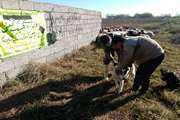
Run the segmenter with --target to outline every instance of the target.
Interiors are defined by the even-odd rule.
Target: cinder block
[[[2,1],[0,1],[0,8],[2,8]]]
[[[68,47],[70,48],[65,48],[64,51],[64,55],[68,54],[72,52],[74,52],[74,50],[73,46]]]
[[[76,10],[74,7],[68,7],[68,11],[69,13],[73,13],[77,11]]]
[[[30,51],[32,52],[27,53],[28,55],[29,62],[31,62],[35,60],[36,59],[40,58],[40,55],[41,57],[39,50],[40,52],[40,49],[36,49],[34,50]]]
[[[80,9],[82,9],[81,13],[82,12],[81,14],[86,15],[88,14],[88,10],[83,8]]]
[[[60,51],[59,51],[54,54],[54,55],[57,60],[64,57],[65,53],[64,55],[64,50]]]
[[[2,7],[6,9],[19,9],[19,0],[2,0]]]
[[[46,57],[46,61],[47,63],[51,63],[57,60],[57,59],[54,54],[52,54]]]
[[[0,73],[0,87],[1,89],[3,85],[7,82],[6,73]]]
[[[83,14],[81,17],[81,19],[86,20],[88,20],[88,15],[87,14]]]
[[[8,81],[11,80],[15,79],[17,76],[25,70],[25,65],[20,67],[19,67],[15,69],[10,70],[6,72],[7,79]]]
[[[54,49],[53,50],[54,54],[55,53],[59,51],[63,51],[64,49],[64,40],[59,40],[61,41],[57,41],[53,46]]]
[[[78,41],[85,39],[83,35],[81,34],[79,34],[78,37]]]
[[[101,16],[100,17],[102,16],[101,12],[97,11],[96,10],[97,16]]]
[[[64,13],[68,13],[68,9],[69,7],[68,6],[60,5],[54,5],[54,11],[57,12]]]
[[[20,0],[20,1],[19,5],[20,9],[25,10],[33,10],[33,2],[31,1],[22,1]]]
[[[55,20],[55,18],[59,17],[61,13],[60,13],[53,11],[49,14],[52,19]]]
[[[67,30],[67,25],[63,25],[62,27],[61,25],[62,31],[62,32],[66,32]]]
[[[2,73],[15,68],[14,63],[13,65],[13,61],[9,60],[8,60],[6,61],[5,61],[1,63],[0,64],[0,73]]]
[[[77,11],[78,14],[83,14],[84,12],[82,8],[78,8]]]
[[[46,47],[41,50],[42,56],[43,57],[53,54],[54,50],[54,47],[50,45],[51,46]]]
[[[44,14],[45,20],[50,20],[50,15],[52,14],[48,13],[46,13]]]
[[[74,32],[76,30],[77,26],[75,25],[67,25],[67,33],[69,31],[70,32]]]
[[[31,62],[42,63],[46,63],[46,57],[42,57],[42,58],[37,59]]]
[[[39,49],[41,48],[31,51],[32,52],[28,53],[28,56],[29,62],[34,61],[35,61],[40,58],[45,57],[53,53],[53,47],[52,46],[49,46],[44,48]]]
[[[73,50],[77,50],[81,47],[80,46],[79,42],[75,41],[73,45]]]
[[[54,62],[60,58],[62,58],[64,55],[64,48],[62,49],[56,49],[56,51],[52,54],[46,57],[47,64],[48,63]]]
[[[29,63],[29,59],[28,54],[25,53],[25,54],[18,55],[12,58],[12,60],[11,60],[14,64],[15,69],[20,67]]]
[[[45,11],[50,12],[54,12],[54,8],[53,4],[47,3],[43,3],[33,2],[33,10]]]

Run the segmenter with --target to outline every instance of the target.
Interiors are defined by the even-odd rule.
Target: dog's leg
[[[108,72],[109,74],[108,65],[105,65],[104,78],[105,80],[109,81]]]
[[[127,80],[129,76],[129,73],[131,69],[132,68],[128,67],[126,73],[122,76],[124,76],[123,79]]]
[[[124,80],[122,79],[123,80],[119,80],[119,87],[118,94],[122,93],[124,85]]]
[[[112,74],[113,80],[114,80],[117,92],[118,92],[120,87],[119,82],[119,76],[116,74],[115,69]],[[115,67],[114,66],[114,68],[115,68]]]
[[[116,88],[119,95],[123,90],[124,84],[123,76],[119,75],[118,76],[115,72],[114,74],[114,78],[113,76],[115,82]]]
[[[114,79],[117,92],[118,92],[120,87],[119,83],[117,79]]]
[[[132,70],[132,77],[134,80],[136,73],[136,68],[134,64],[132,64],[131,70],[132,68],[131,72]]]

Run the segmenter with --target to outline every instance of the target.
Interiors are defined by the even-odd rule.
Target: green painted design
[[[43,48],[45,45],[44,37],[44,33],[41,33],[40,44],[40,48]]]
[[[11,37],[14,42],[17,40],[16,36],[11,32],[10,27],[11,26],[7,26],[2,22],[0,22],[0,29],[1,27],[4,31],[1,32],[6,33],[7,33],[8,36]]]
[[[8,51],[1,45],[0,44],[0,49],[2,53],[2,56],[3,58],[8,55]]]
[[[0,9],[0,14],[3,15],[8,15],[21,16],[25,16],[36,15],[42,12],[38,11],[33,11],[19,10],[14,10],[4,9]]]
[[[46,37],[45,37],[47,33],[46,32],[45,27],[46,29],[46,24],[44,16],[44,12],[34,11],[14,10],[0,9],[0,58],[6,58],[30,51],[34,49],[41,48],[42,48],[48,45],[48,42]]]

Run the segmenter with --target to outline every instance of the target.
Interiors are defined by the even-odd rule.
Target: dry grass
[[[0,120],[76,120],[150,120],[177,120],[180,115],[180,94],[179,90],[170,91],[163,88],[164,82],[160,80],[160,66],[153,75],[152,77],[150,89],[145,95],[139,96],[134,95],[126,97],[118,96],[115,91],[115,86],[113,81],[106,81],[103,79],[104,65],[102,64],[103,50],[93,50],[91,46],[86,46],[71,54],[67,55],[62,59],[60,59],[51,64],[38,64],[32,63],[28,65],[26,71],[19,75],[16,80],[12,81],[1,89],[0,102]],[[168,41],[172,34],[167,31],[163,31],[156,34],[156,39],[163,46],[166,51],[166,58],[161,66],[173,70],[180,68],[180,55],[179,53],[180,49],[178,45],[173,45]],[[131,87],[133,80],[129,80],[125,86],[125,90]]]
[[[149,100],[148,99],[143,101],[142,100],[135,103],[134,104],[133,109],[132,107],[133,111],[133,117],[137,119],[150,120],[173,120],[178,119],[178,116],[177,115],[173,113],[174,112],[170,110],[163,105],[162,105],[158,102],[157,101]]]

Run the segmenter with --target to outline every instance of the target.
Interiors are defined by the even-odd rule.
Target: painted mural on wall
[[[46,37],[46,32],[45,27],[46,29],[46,24],[43,12],[33,11],[12,10],[10,10],[0,9],[0,57],[1,59],[20,54],[24,52],[31,51],[31,50],[44,47],[48,45]]]

